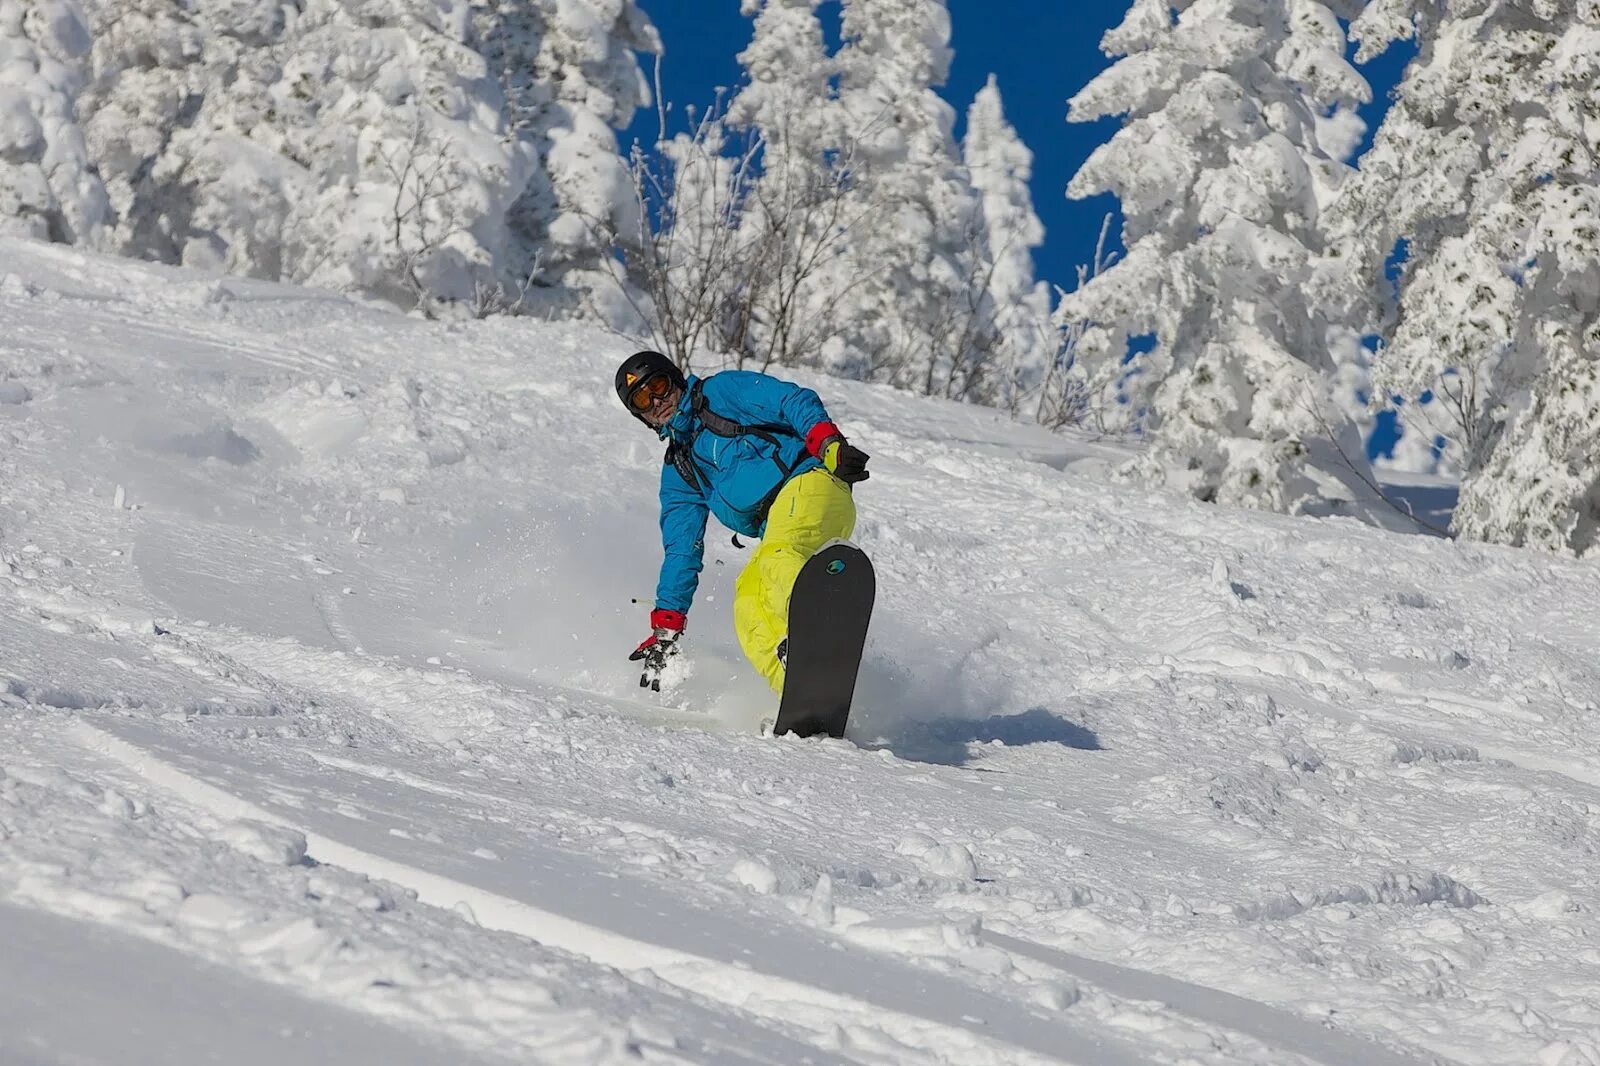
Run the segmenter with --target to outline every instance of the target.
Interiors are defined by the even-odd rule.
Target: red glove
[[[677,644],[686,626],[686,615],[681,612],[658,608],[651,612],[650,619],[653,633],[641,643],[629,657],[630,661],[644,661],[644,666],[639,685],[660,692],[660,676],[668,658],[678,652]]]

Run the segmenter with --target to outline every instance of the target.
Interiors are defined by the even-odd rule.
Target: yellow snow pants
[[[737,635],[745,655],[776,692],[783,692],[784,668],[777,655],[777,647],[787,636],[790,595],[802,565],[828,541],[850,537],[857,517],[850,487],[823,469],[817,468],[791,479],[781,490],[771,506],[762,539],[736,581],[733,611]]]

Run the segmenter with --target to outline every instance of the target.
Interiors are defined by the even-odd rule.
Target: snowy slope
[[[773,700],[741,662],[727,605],[742,553],[717,533],[691,627],[694,656],[661,699],[640,694],[629,665],[658,561],[653,502],[660,447],[616,406],[609,378],[629,343],[594,331],[522,321],[446,324],[396,318],[332,296],[0,241],[0,1062],[205,1062],[236,1062],[1197,1063],[1600,1063],[1600,946],[1593,931],[1600,824],[1600,578],[1590,564],[1323,522],[1230,511],[1105,483],[1115,448],[868,386],[807,378],[873,459],[858,535],[880,572],[880,603],[850,742],[760,738],[749,731]]]

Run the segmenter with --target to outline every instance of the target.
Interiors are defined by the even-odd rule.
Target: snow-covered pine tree
[[[855,226],[861,207],[845,195],[855,154],[847,140],[835,93],[836,63],[827,53],[817,0],[743,0],[742,13],[755,16],[750,45],[738,55],[747,79],[727,105],[726,125],[754,136],[760,170],[740,198],[739,238],[751,268],[739,281],[739,297],[750,312],[747,332],[734,344],[736,356],[759,367],[818,363],[824,348],[838,332],[837,302],[846,290],[844,273],[834,262]]]
[[[737,57],[748,78],[729,102],[726,118],[728,126],[758,133],[772,194],[780,201],[803,195],[812,186],[829,184],[824,157],[841,144],[840,114],[833,104],[834,61],[827,55],[823,28],[816,11],[822,0],[743,0],[742,13],[754,17],[751,42]]]
[[[831,283],[843,294],[836,308],[842,333],[828,344],[823,360],[838,371],[940,394],[957,392],[983,354],[973,348],[993,331],[969,301],[974,264],[970,254],[977,199],[959,161],[953,136],[954,110],[934,92],[948,74],[950,23],[944,0],[843,0],[843,44],[837,57],[843,140],[852,152],[849,200],[854,221],[843,253],[831,262]]]
[[[466,7],[441,0],[308,0],[273,98],[287,119],[287,152],[311,172],[310,194],[292,206],[289,276],[295,280],[372,293],[429,312],[442,304],[471,305],[483,287],[497,284],[512,240],[506,218],[533,171],[533,150],[509,131],[500,85],[472,44],[473,29]]]
[[[1129,385],[1132,408],[1142,413],[1151,448],[1136,470],[1211,500],[1295,513],[1360,493],[1364,451],[1335,398],[1333,339],[1347,337],[1318,215],[1348,169],[1320,144],[1319,125],[1328,114],[1366,99],[1371,90],[1344,58],[1346,39],[1338,17],[1356,14],[1355,0],[1135,0],[1125,20],[1105,36],[1102,49],[1121,58],[1071,100],[1073,121],[1126,114],[1125,126],[1084,165],[1068,189],[1075,198],[1113,191],[1123,203],[1126,257],[1063,301],[1063,314],[1087,322],[1119,353],[1131,338],[1150,334],[1155,341]]]
[[[207,233],[194,216],[207,211],[209,186],[231,155],[220,143],[209,167],[195,158],[207,156],[214,134],[233,124],[221,117],[237,110],[246,129],[260,112],[262,85],[239,67],[254,50],[265,47],[285,27],[281,11],[263,12],[258,4],[218,5],[215,0],[181,4],[151,0],[85,0],[93,32],[93,75],[81,99],[89,151],[110,195],[114,218],[111,245],[122,254],[168,262],[192,261],[273,277],[272,268],[259,268],[253,250],[230,247],[226,235]],[[250,216],[236,231],[274,263],[289,199],[279,188],[253,187],[240,198]],[[249,149],[240,136],[232,176],[247,174]],[[228,106],[230,90],[237,108]]]
[[[94,243],[106,218],[109,206],[103,186],[91,168],[76,106],[91,42],[85,15],[75,0],[0,0],[0,234],[21,235],[67,243]]]
[[[270,0],[90,0],[95,31],[94,80],[85,95],[91,153],[106,177],[117,214],[117,244],[126,254],[366,292],[409,306],[482,306],[488,290],[503,307],[505,292],[523,290],[536,263],[561,309],[575,309],[582,287],[572,271],[601,268],[587,219],[627,206],[626,179],[609,122],[625,123],[646,90],[632,47],[655,44],[654,31],[632,0],[486,0],[479,11],[452,0],[306,0],[290,6]]]
[[[477,0],[475,37],[493,76],[503,87],[508,123],[516,138],[530,148],[535,162],[506,219],[512,239],[503,273],[518,284],[532,278],[528,309],[543,314],[592,310],[619,327],[641,325],[608,257],[614,240],[631,241],[640,230],[632,181],[615,136],[652,97],[635,52],[661,53],[659,34],[636,0]]]
[[[978,389],[985,402],[1016,414],[1041,387],[1056,349],[1048,285],[1035,279],[1033,252],[1044,240],[1044,228],[1034,210],[1030,189],[1033,155],[1006,119],[996,77],[992,74],[968,111],[962,158],[979,199],[977,259],[971,282],[989,304],[982,317],[992,322],[994,333],[986,366],[982,366]]]
[[[1592,0],[1453,0],[1445,4],[1381,0],[1352,26],[1364,57],[1381,51],[1394,40],[1417,34],[1421,49],[1398,90],[1395,104],[1338,209],[1348,237],[1374,279],[1401,241],[1406,254],[1396,314],[1376,367],[1381,394],[1414,401],[1426,392],[1451,418],[1450,446],[1464,478],[1454,526],[1465,537],[1558,550],[1588,551],[1600,535],[1600,410],[1596,379],[1600,348],[1600,139],[1593,117],[1600,112],[1600,5]]]

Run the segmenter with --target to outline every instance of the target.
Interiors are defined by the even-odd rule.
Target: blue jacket
[[[831,421],[815,391],[758,372],[728,371],[703,378],[703,394],[707,410],[733,422],[766,428],[776,440],[776,446],[756,436],[721,437],[704,427],[691,409],[690,398],[698,378],[693,376],[674,416],[659,430],[662,438],[687,451],[700,485],[690,484],[672,461],[665,462],[660,481],[660,518],[664,555],[656,596],[656,607],[688,613],[703,565],[704,535],[709,512],[736,533],[759,537],[765,525],[762,506],[787,479],[823,465],[807,452],[805,438],[815,425]]]

